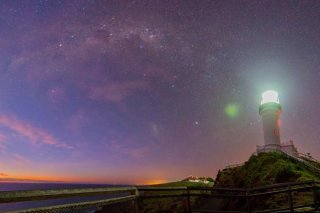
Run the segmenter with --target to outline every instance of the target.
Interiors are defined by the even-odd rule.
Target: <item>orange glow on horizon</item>
[[[154,185],[159,184],[166,183],[169,181],[165,179],[155,179],[153,180],[149,180],[144,183],[146,185]]]
[[[52,177],[46,176],[19,176],[10,175],[0,178],[0,182],[64,182],[60,180],[60,179]]]
[[[142,178],[140,179],[121,178],[116,180],[109,179],[105,178],[85,177],[73,177],[69,176],[69,177],[48,176],[42,175],[43,176],[30,175],[9,175],[1,177],[0,178],[0,182],[53,182],[74,183],[78,183],[99,184],[106,184],[119,185],[123,184],[142,185],[151,185],[160,184],[168,182],[168,180],[164,179],[151,179],[147,180]]]

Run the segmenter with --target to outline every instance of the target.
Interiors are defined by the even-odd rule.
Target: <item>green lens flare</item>
[[[228,104],[225,108],[225,112],[228,117],[234,118],[238,116],[239,108],[237,105],[233,104]]]

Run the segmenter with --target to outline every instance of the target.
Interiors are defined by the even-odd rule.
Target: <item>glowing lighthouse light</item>
[[[276,103],[280,104],[279,103],[278,93],[277,92],[272,90],[267,90],[269,91],[265,91],[262,95],[262,97],[261,104],[268,103]]]

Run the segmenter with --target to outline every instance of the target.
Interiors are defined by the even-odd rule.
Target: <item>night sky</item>
[[[37,180],[108,183],[130,183],[137,184],[179,180],[191,175],[215,177],[218,170],[230,164],[243,163],[263,142],[262,125],[258,112],[262,91],[269,89],[277,90],[283,110],[282,116],[281,137],[282,142],[293,139],[300,152],[309,153],[320,160],[320,1],[236,1],[116,0],[23,1],[1,0],[0,8],[0,180]]]

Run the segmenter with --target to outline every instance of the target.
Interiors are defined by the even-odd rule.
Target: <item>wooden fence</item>
[[[38,201],[52,199],[76,197],[85,197],[99,195],[113,195],[116,197],[91,201],[80,202],[36,208],[14,211],[12,212],[80,212],[81,209],[89,208],[94,209],[98,212],[110,212],[101,207],[119,203],[130,202],[134,204],[130,212],[137,212],[141,213],[148,212],[158,212],[158,208],[169,208],[168,212],[171,208],[173,212],[185,212],[189,213],[202,212],[276,212],[315,211],[319,209],[320,191],[319,186],[319,182],[311,181],[299,183],[286,183],[246,189],[240,188],[195,187],[127,187],[72,189],[48,190],[14,191],[4,191],[0,192],[0,213],[1,211],[1,203],[13,203],[27,201]],[[216,206],[209,205],[219,199],[225,199],[229,200],[230,208],[215,209]],[[260,204],[268,200],[271,202],[277,202],[278,208],[272,208],[272,206],[261,206]],[[179,203],[167,207],[162,205],[168,204],[170,199]],[[165,200],[165,204],[161,205],[161,200]],[[236,202],[235,209],[230,209]],[[207,208],[203,208],[205,204],[209,204]]]

